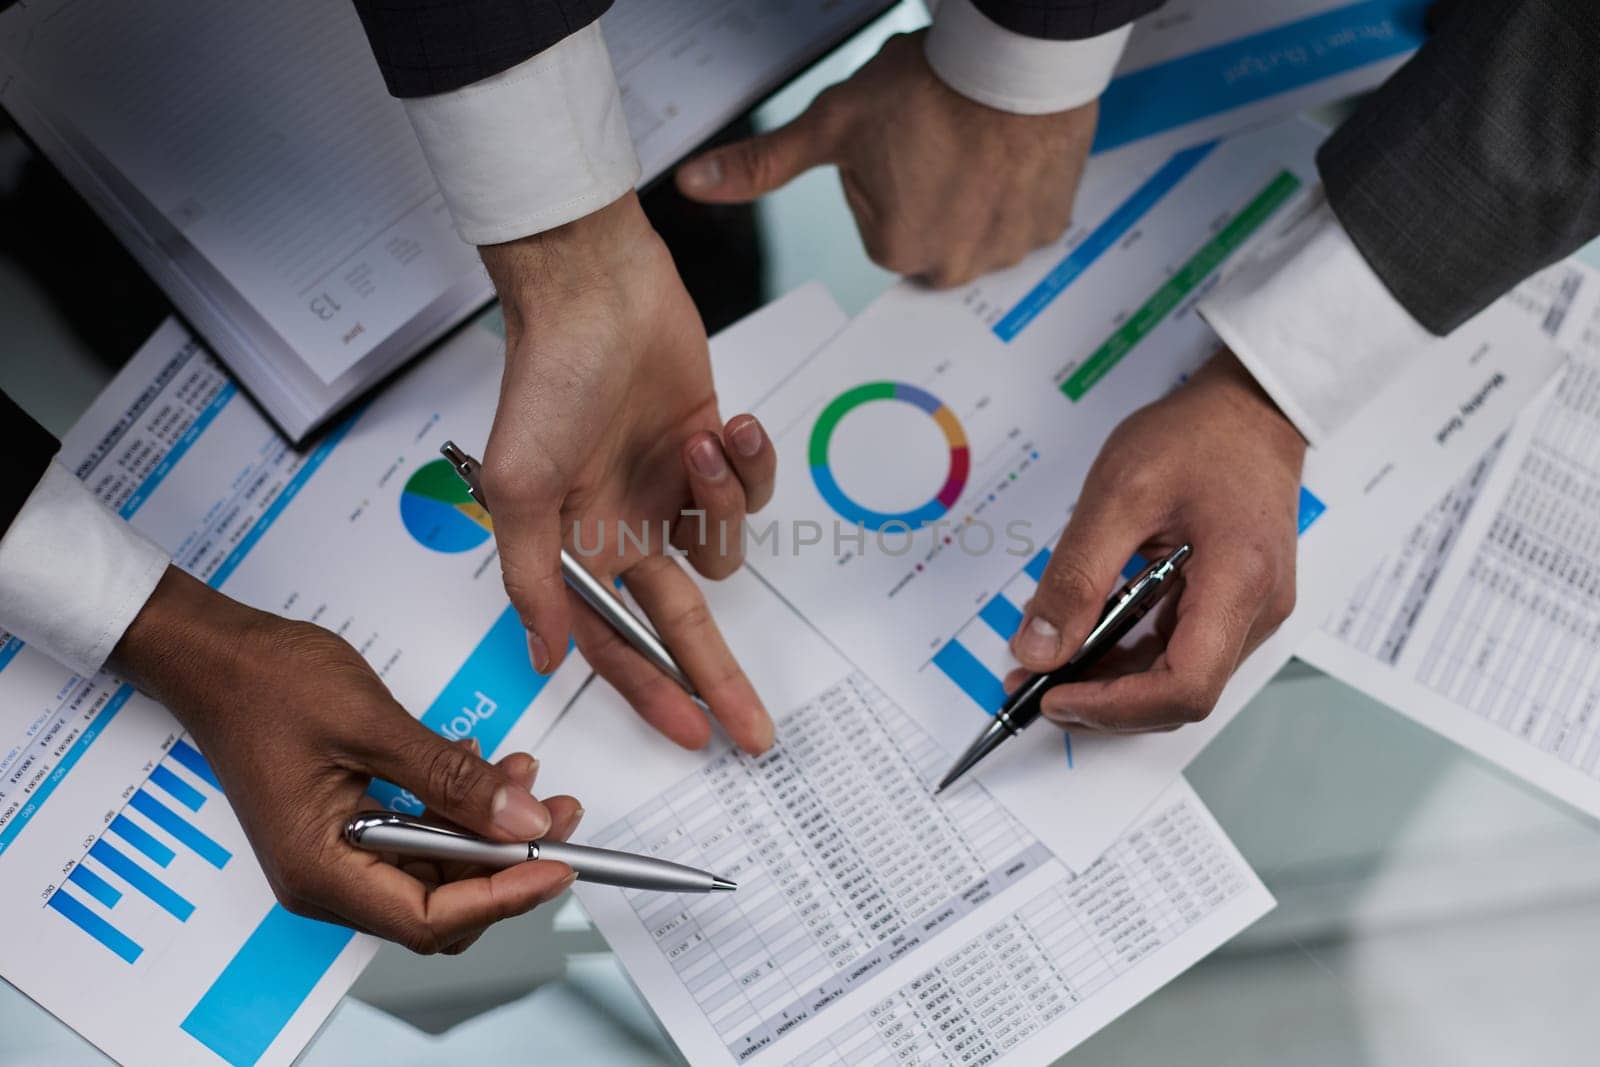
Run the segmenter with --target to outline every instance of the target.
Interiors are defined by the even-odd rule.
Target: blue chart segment
[[[1102,152],[1375,63],[1407,54],[1420,46],[1425,37],[1423,18],[1431,0],[1369,0],[1348,5],[1118,77],[1102,93],[1094,151]]]
[[[177,922],[187,922],[197,907],[172,884],[180,850],[191,854],[220,871],[232,858],[231,853],[191,821],[191,816],[214,799],[221,803],[214,775],[194,748],[180,739],[151,772],[146,785],[135,792],[124,809],[109,820],[106,834],[94,841],[66,879],[49,897],[47,906],[129,964],[135,962],[144,950],[113,918],[128,907],[155,907]],[[182,811],[162,800],[156,790],[179,801]]]

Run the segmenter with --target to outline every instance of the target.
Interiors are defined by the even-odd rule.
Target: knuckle
[[[1039,588],[1035,595],[1036,603],[1047,610],[1062,610],[1093,601],[1097,593],[1097,585],[1083,561],[1058,549],[1051,559]]]
[[[430,752],[423,757],[424,779],[435,802],[459,810],[465,807],[471,799],[479,779],[478,769],[469,755],[457,747],[445,744],[430,744]]]

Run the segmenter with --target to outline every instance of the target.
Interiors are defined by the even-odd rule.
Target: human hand
[[[706,202],[743,202],[774,190],[814,166],[834,163],[869,257],[883,267],[941,288],[962,285],[986,271],[1011,266],[1031,251],[1060,237],[1069,223],[1076,191],[1096,128],[1097,102],[1054,114],[1022,115],[997,110],[970,100],[944,85],[924,58],[923,32],[890,37],[876,56],[849,79],[824,91],[800,117],[778,130],[711,151],[679,168],[677,183],[684,195]]]
[[[433,814],[496,840],[566,839],[583,813],[576,800],[563,795],[540,804],[530,793],[537,765],[527,754],[512,755],[491,767],[468,745],[453,744],[420,724],[394,701],[379,678],[346,642],[320,627],[286,620],[242,606],[171,567],[116,649],[112,668],[166,705],[187,729],[213,768],[280,903],[297,914],[351,926],[425,953],[462,951],[491,924],[530,910],[565,891],[573,877],[565,863],[531,862],[495,872],[417,863],[397,867],[344,841],[343,826],[359,809],[372,778],[380,778],[413,792]]]
[[[748,414],[720,422],[704,328],[667,251],[631,193],[609,207],[557,230],[480,250],[504,304],[508,353],[499,404],[482,469],[508,594],[529,632],[530,658],[541,673],[555,669],[566,651],[570,628],[586,658],[657,729],[685,747],[700,748],[710,739],[710,723],[686,694],[627,645],[563,586],[558,555],[565,539],[588,568],[604,580],[620,576],[731,738],[746,751],[759,754],[772,744],[773,725],[749,681],[733,658],[692,579],[665,553],[669,539],[702,574],[719,579],[742,562],[742,519],[772,496],[776,451],[757,420]]]
[[[1186,542],[1194,547],[1175,597],[1167,597],[1158,616],[1156,633],[1107,657],[1094,679],[1051,688],[1041,700],[1043,714],[1059,724],[1121,733],[1165,729],[1205,718],[1236,668],[1290,614],[1294,603],[1298,497],[1305,442],[1230,352],[1222,351],[1179,390],[1131,415],[1108,438],[1086,479],[1082,493],[1011,646],[1027,671],[1044,672],[1066,663],[1092,629],[1126,562],[1136,550],[1153,560]],[[1006,681],[1014,687],[1027,672],[1019,671]]]

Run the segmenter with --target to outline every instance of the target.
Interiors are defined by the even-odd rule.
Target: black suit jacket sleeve
[[[1600,233],[1600,0],[1463,0],[1439,6],[1433,36],[1322,148],[1317,159],[1331,206],[1360,251],[1393,294],[1424,327],[1437,334],[1446,334],[1528,276],[1564,257]]]
[[[1099,35],[1118,28],[1162,6],[1165,0],[973,0],[975,6],[990,19],[1005,28],[1026,36],[1058,40],[1081,39]]]
[[[398,97],[417,97],[451,91],[499,73],[526,60],[598,19],[611,6],[612,0],[354,0],[390,93]],[[978,9],[999,25],[1028,36],[1055,39],[1081,39],[1113,30],[1160,6],[1165,0],[973,0]],[[646,3],[673,3],[677,0],[639,0]]]
[[[0,393],[0,421],[4,427],[5,460],[0,480],[0,535],[8,528],[41,478],[59,447],[55,438],[29,416],[4,393]]]
[[[596,21],[611,6],[612,0],[355,0],[356,7],[389,90],[396,97],[417,97],[451,91],[509,69]],[[651,4],[674,0],[644,0]]]

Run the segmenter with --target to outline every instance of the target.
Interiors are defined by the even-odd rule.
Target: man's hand
[[[371,779],[382,778],[415,794],[433,813],[477,833],[507,841],[546,837],[564,841],[583,813],[571,796],[540,803],[530,793],[537,765],[527,754],[512,755],[491,767],[470,744],[453,744],[421,725],[394,701],[381,681],[350,646],[329,631],[252,610],[217,593],[175,568],[170,569],[115,651],[112,668],[173,710],[214,769],[277,897],[291,911],[379,935],[420,952],[460,952],[491,924],[530,910],[564,892],[573,876],[566,864],[535,861],[492,873],[426,863],[397,867],[344,841],[343,826],[359,810]]]
[[[1163,602],[1156,634],[1106,660],[1102,674],[1115,676],[1057,687],[1043,697],[1043,714],[1060,724],[1110,731],[1142,731],[1170,728],[1206,717],[1239,663],[1277,628],[1293,609],[1298,497],[1305,442],[1232,355],[1222,351],[1184,387],[1128,417],[1108,439],[1088,475],[1081,495],[1011,647],[1026,668],[1039,673],[1062,665],[1084,641],[1135,550],[1152,560],[1187,542],[1195,552],[1184,569],[1178,595]],[[1023,671],[1007,680],[1015,686]]]
[[[922,32],[891,37],[876,56],[848,80],[822,93],[802,116],[778,130],[710,152],[679,169],[678,186],[686,196],[708,202],[743,202],[774,190],[814,166],[835,163],[868,254],[883,267],[941,288],[964,284],[986,271],[1009,266],[1064,233],[1096,126],[1097,103],[1045,116],[1012,114],[975,103],[943,85],[924,59]]]
[[[601,578],[621,577],[730,736],[744,750],[757,754],[772,744],[773,726],[753,688],[733,658],[690,577],[665,553],[669,539],[705,576],[723,578],[742,562],[742,517],[766,504],[772,492],[777,454],[758,421],[748,414],[721,423],[712,383],[705,329],[664,246],[631,193],[605,209],[554,231],[480,250],[505,307],[507,355],[499,406],[484,459],[483,475],[508,593],[529,632],[530,658],[541,673],[554,669],[565,653],[570,629],[588,660],[662,733],[690,748],[709,741],[709,723],[688,696],[629,647],[563,587],[558,555],[564,542]]]

